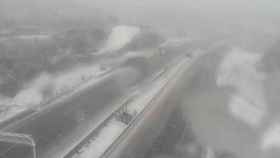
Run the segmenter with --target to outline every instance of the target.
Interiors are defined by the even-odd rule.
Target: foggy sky
[[[149,25],[170,28],[176,28],[195,27],[199,25],[217,24],[216,25],[227,23],[241,23],[246,25],[246,23],[257,23],[261,24],[266,23],[279,23],[280,11],[280,0],[0,0],[0,6],[6,3],[11,4],[4,8],[10,12],[8,14],[16,13],[24,9],[28,10],[33,8],[55,8],[62,10],[68,7],[79,6],[93,9],[92,15],[97,13],[93,11],[97,9],[101,10],[106,14],[110,14],[119,18],[122,22],[136,24]],[[16,4],[17,9],[14,8]],[[41,10],[37,9],[37,12]]]
[[[41,4],[43,6],[62,7],[60,8],[67,7],[73,5],[83,5],[86,7],[100,8],[104,10],[109,13],[114,14],[122,18],[139,19],[144,19],[150,17],[164,16],[175,18],[173,17],[183,16],[184,13],[193,12],[199,14],[204,15],[208,14],[218,16],[221,14],[231,15],[236,14],[246,15],[250,14],[268,16],[279,16],[280,4],[279,0],[0,0],[1,5],[8,3],[15,5],[26,7],[37,7]]]
[[[122,18],[126,18],[130,20],[145,20],[150,18],[156,21],[156,18],[166,18],[166,20],[175,20],[177,19],[182,20],[186,14],[195,14],[199,16],[206,16],[210,18],[222,18],[233,17],[237,18],[249,16],[255,16],[256,18],[263,17],[276,17],[280,15],[280,2],[277,0],[75,0],[77,1],[102,8],[111,13],[118,15]],[[239,16],[241,17],[234,17]]]

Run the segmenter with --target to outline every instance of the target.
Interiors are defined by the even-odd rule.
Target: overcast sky
[[[251,14],[270,15],[279,16],[280,4],[280,0],[75,0],[77,1],[102,8],[109,12],[122,16],[130,17],[130,18],[134,17],[136,18],[140,17],[142,18],[151,16],[168,15],[172,17],[175,16],[184,16],[181,14],[191,11],[195,12],[198,14],[236,14],[241,13],[246,14]]]
[[[280,0],[76,0],[76,2],[81,3],[100,8],[107,12],[107,13],[115,15],[126,22],[169,27],[185,27],[192,24],[195,26],[199,23],[215,23],[217,24],[226,22],[231,23],[245,23],[251,21],[261,24],[266,23],[280,23],[278,22],[280,15]]]
[[[206,15],[233,14],[249,14],[270,15],[279,16],[280,10],[280,0],[0,0],[0,2],[3,2],[21,5],[25,3],[31,8],[41,3],[45,5],[46,3],[51,4],[55,7],[59,6],[60,7],[69,6],[69,3],[74,4],[74,3],[87,6],[87,7],[100,8],[104,10],[109,13],[119,16],[123,18],[138,19],[143,19],[151,17],[151,18],[161,16],[167,16],[166,18],[173,17],[183,17],[184,13],[193,12],[197,14]]]
[[[197,23],[216,24],[227,22],[233,23],[236,22],[245,23],[251,20],[256,21],[260,24],[264,23],[263,21],[274,23],[280,23],[278,22],[280,15],[280,0],[0,0],[0,2],[8,2],[14,5],[17,4],[20,10],[25,3],[25,9],[32,9],[32,7],[36,7],[41,4],[44,8],[48,3],[48,6],[62,9],[68,6],[75,5],[79,5],[93,9],[98,8],[109,14],[119,17],[123,22],[147,25],[155,25],[163,27],[185,27],[191,25],[197,26]],[[13,12],[8,14],[13,14],[17,9],[12,9],[6,8],[8,10]]]

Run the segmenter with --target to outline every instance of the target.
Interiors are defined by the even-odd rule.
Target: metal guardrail
[[[130,121],[128,124],[128,125],[119,137],[111,144],[109,148],[107,148],[105,152],[102,154],[101,158],[106,158],[110,157],[114,150],[119,147],[119,145],[123,140],[129,132],[129,131],[133,129],[142,117],[153,107],[148,105],[152,105],[155,100],[160,96],[162,91],[166,89],[168,85],[171,81],[169,78],[165,84],[164,82],[164,84],[160,89],[151,99],[143,109],[132,119]],[[158,75],[156,75],[158,78],[163,76],[164,72],[165,72],[173,66],[177,64],[173,63],[166,68],[165,68],[163,72]],[[174,75],[177,75],[179,72],[180,71],[176,71]],[[180,68],[182,67],[181,65]]]
[[[66,158],[71,158],[76,154],[80,152],[82,148],[88,144],[90,140],[96,136],[102,128],[106,125],[108,121],[117,116],[121,116],[120,115],[123,111],[124,113],[127,103],[133,100],[134,96],[133,95],[126,98],[125,98],[117,109],[113,111],[110,115],[97,126],[97,128],[95,128],[91,131],[89,135],[87,136],[70,151],[63,157]]]
[[[3,156],[5,156],[5,154],[14,148],[20,145],[22,146],[26,146],[31,148],[30,150],[32,157],[33,158],[37,158],[36,148],[36,144],[32,136],[24,134],[14,133],[10,133],[0,132],[0,142],[6,144],[4,143],[10,144],[6,151],[0,155],[0,157]],[[16,155],[19,156],[21,155]]]
[[[123,100],[122,101],[116,110],[111,113],[106,119],[97,126],[97,128],[93,129],[88,136],[87,136],[67,154],[63,157],[66,158],[71,158],[75,155],[80,153],[83,147],[90,143],[90,140],[93,140],[102,128],[113,118],[127,125],[127,126],[131,126],[131,122],[132,122],[139,116],[134,116],[134,115],[127,112],[127,105],[131,102],[133,101],[136,96],[135,95],[131,95]],[[160,71],[156,73],[150,78],[143,83],[143,85],[146,85],[153,82],[164,75],[172,66],[167,66]],[[138,89],[134,87],[133,89],[132,87],[132,91],[136,91]],[[141,112],[136,115],[140,115]],[[175,63],[171,64],[174,65],[175,65]],[[107,151],[106,149],[105,154]]]
[[[113,142],[104,152],[100,157],[104,157],[112,150],[119,140],[131,127],[147,110],[151,108],[151,106],[147,106],[138,113],[136,115],[132,114],[127,111],[127,105],[131,102],[133,101],[135,96],[131,96],[133,97],[126,98],[121,104],[118,109],[117,109],[105,120],[96,128],[92,130],[92,131],[89,135],[64,157],[65,158],[71,158],[76,156],[74,155],[79,155],[80,152],[82,152],[84,146],[86,146],[92,142],[90,141],[95,139],[95,138],[106,124],[113,118],[127,125],[127,126],[124,130],[123,134],[120,135],[116,140],[116,142]],[[166,66],[164,69],[157,73],[152,76],[149,81],[152,82],[163,76],[168,70],[172,68],[172,66],[176,65],[176,63],[172,63],[172,65]],[[160,94],[161,90],[163,90],[169,82],[168,80],[160,89],[156,94],[156,95],[152,97],[150,101],[146,104],[148,105],[152,103],[155,98]]]
[[[131,96],[127,98],[118,106],[117,107],[114,112],[109,115],[103,122],[98,125],[97,124],[97,128],[93,129],[88,136],[87,136],[79,143],[78,141],[78,145],[65,156],[65,158],[71,157],[74,153],[79,152],[79,149],[86,144],[88,140],[95,136],[106,123],[106,122],[112,118],[117,116],[117,114],[122,117],[119,118],[128,124],[130,124],[135,118],[135,116],[131,117],[127,115],[125,115],[126,109],[126,105],[133,100],[135,96],[131,95]],[[17,146],[20,145],[31,148],[30,149],[31,154],[32,153],[33,158],[37,158],[35,157],[38,156],[36,152],[36,144],[32,136],[24,134],[14,133],[1,133],[0,131],[0,142],[7,143],[13,145],[9,145],[12,149]],[[175,62],[167,66],[159,72],[155,74],[152,78],[149,79],[149,81],[145,82],[145,84],[151,82],[152,82],[161,77],[171,68],[175,65]],[[106,76],[108,74],[102,74],[101,78]],[[70,93],[67,93],[63,95],[67,95]],[[53,99],[56,100],[57,98]],[[10,149],[9,147],[8,150]],[[0,157],[1,158],[1,154]]]

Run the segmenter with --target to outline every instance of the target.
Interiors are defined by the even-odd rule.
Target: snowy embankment
[[[257,65],[261,60],[263,56],[262,54],[248,52],[240,49],[234,49],[226,55],[220,65],[217,75],[217,85],[221,87],[230,87],[236,90],[232,94],[228,104],[228,112],[236,119],[242,122],[257,131],[263,126],[268,123],[268,127],[259,132],[262,133],[259,141],[260,145],[259,148],[265,152],[270,150],[275,149],[279,150],[280,146],[280,123],[274,120],[267,120],[270,114],[269,111],[269,106],[266,101],[265,94],[264,85],[264,81],[267,76],[264,72],[258,71]],[[276,105],[269,105],[272,106]]]
[[[43,73],[36,78],[31,82],[12,99],[13,104],[26,106],[27,105],[32,106],[40,103],[45,100],[46,96],[48,97],[54,95],[62,93],[71,89],[85,81],[89,79],[97,76],[102,73],[104,73],[98,65],[91,65],[87,66],[79,67],[67,72],[64,72],[58,75],[54,75],[46,73]],[[130,26],[124,26],[120,25],[113,28],[111,34],[110,34],[106,43],[102,50],[106,52],[109,51],[114,51],[121,48],[133,39],[134,36],[141,32],[138,27]]]
[[[87,66],[79,67],[57,75],[46,73],[42,73],[36,78],[32,81],[25,85],[23,89],[19,91],[17,95],[13,98],[0,98],[0,121],[10,117],[28,108],[32,107],[36,107],[44,102],[49,100],[66,92],[72,89],[81,84],[87,80],[95,77],[104,72],[99,65],[89,65]],[[114,27],[105,44],[99,53],[112,52],[116,51],[120,49],[130,42],[134,37],[140,33],[140,28],[133,26],[120,25]]]
[[[217,78],[217,85],[221,87],[231,87],[236,90],[232,95],[231,99],[228,106],[230,113],[237,119],[244,122],[248,125],[253,127],[257,127],[262,121],[266,114],[266,110],[267,106],[264,98],[262,81],[263,81],[265,77],[263,73],[258,71],[256,66],[262,57],[262,54],[248,52],[244,50],[238,49],[234,49],[226,55],[223,60],[219,67]]]
[[[115,26],[112,30],[104,46],[98,53],[111,53],[118,50],[122,48],[131,41],[132,41],[133,38],[140,33],[141,29],[135,26],[134,26],[118,25],[120,26]]]
[[[90,65],[78,67],[73,70],[69,70],[69,71],[58,74],[41,73],[40,75],[30,82],[21,90],[18,93],[14,98],[2,98],[1,103],[3,108],[0,114],[0,122],[20,112],[29,108],[39,108],[41,104],[65,93],[71,90],[87,81],[99,76],[108,71],[100,69],[99,65]]]

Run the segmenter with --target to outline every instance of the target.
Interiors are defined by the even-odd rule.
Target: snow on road
[[[127,128],[129,125],[124,123],[117,119],[113,117],[98,133],[93,139],[71,158],[93,158],[91,157],[97,158],[101,156],[117,139]],[[125,103],[126,108],[125,109],[127,113],[133,116],[133,119],[145,109],[145,107],[150,106],[150,102],[155,98],[157,94],[159,94],[170,79],[174,78],[175,75],[186,61],[184,60],[173,67],[166,73],[149,84],[136,90],[135,96],[131,102]]]
[[[103,155],[104,153],[113,143],[125,130],[128,126],[128,125],[115,118],[112,118],[98,133],[94,138],[77,153],[71,158],[97,158]],[[159,92],[162,87],[164,83],[162,80],[156,82],[153,86],[147,89],[145,89],[144,93],[143,91],[139,91],[134,95],[138,96],[132,101],[127,104],[126,103],[128,113],[133,115],[134,116],[138,115],[148,104],[153,98]]]
[[[85,148],[81,151],[80,150],[81,154],[73,156],[73,158],[97,158],[101,156],[105,151],[112,143],[112,140],[114,140],[118,138],[118,137],[123,131],[127,126],[127,125],[115,119],[111,120],[110,121],[106,126],[100,131],[98,136]],[[90,149],[92,150],[87,150]]]
[[[153,85],[148,87],[149,90],[143,93],[143,92],[141,93],[146,94],[140,96],[131,103],[133,105],[128,105],[127,107],[127,111],[131,114],[137,114],[141,112],[149,103],[157,94],[161,92],[163,88],[168,82],[170,80],[174,77],[181,67],[183,63],[184,65],[188,59],[187,58],[182,61],[181,61],[170,69],[167,73],[163,74],[163,76],[157,76],[159,77]],[[189,61],[188,64],[190,63]]]

